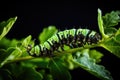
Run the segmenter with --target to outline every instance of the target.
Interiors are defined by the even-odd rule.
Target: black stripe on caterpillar
[[[63,49],[64,51],[64,45],[66,45],[70,47],[71,48],[83,47],[83,46],[87,44],[90,45],[95,44],[101,40],[101,35],[98,33],[94,31],[87,29],[69,29],[71,30],[67,30],[61,31],[55,34],[45,42],[43,44],[37,45],[36,44],[33,48],[30,44],[29,46],[28,44],[27,51],[29,54],[30,55],[36,57],[45,56],[49,56],[53,55],[54,50],[55,51],[59,51],[60,47],[62,51]]]

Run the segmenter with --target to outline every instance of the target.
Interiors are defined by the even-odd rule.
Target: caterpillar
[[[68,29],[70,30],[66,30],[58,32],[55,34],[45,42],[43,44],[37,45],[36,44],[33,48],[30,44],[29,46],[28,44],[27,51],[29,54],[30,55],[35,57],[44,56],[49,56],[53,55],[54,50],[55,51],[59,51],[59,49],[64,50],[63,48],[65,44],[66,45],[70,47],[70,48],[74,48],[81,47],[87,44],[90,45],[95,44],[101,40],[101,35],[95,31],[88,29]]]

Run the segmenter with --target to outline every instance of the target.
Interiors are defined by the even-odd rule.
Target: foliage
[[[8,20],[0,23],[0,34],[1,32],[0,39],[0,79],[3,80],[28,80],[70,80],[72,79],[72,75],[71,77],[69,70],[72,70],[76,68],[81,68],[87,71],[91,74],[103,80],[113,80],[113,79],[110,73],[103,65],[99,64],[101,61],[104,53],[102,53],[93,48],[100,47],[101,47],[107,50],[111,53],[115,55],[116,57],[120,58],[120,31],[119,27],[118,30],[116,27],[120,21],[120,17],[119,16],[120,12],[118,11],[113,11],[110,13],[105,14],[107,15],[102,16],[102,13],[100,9],[98,9],[98,24],[100,32],[102,36],[102,40],[98,43],[93,45],[86,45],[83,47],[76,48],[65,50],[67,51],[57,52],[53,54],[56,54],[55,57],[35,57],[29,56],[26,50],[26,47],[30,44],[34,45],[34,41],[32,40],[32,36],[30,35],[27,37],[20,40],[14,39],[10,40],[4,36],[9,32],[9,31],[15,22],[17,18],[18,17],[11,18]],[[38,37],[40,42],[43,43],[55,33],[58,31],[55,26],[49,26],[48,28],[44,28],[43,30]]]

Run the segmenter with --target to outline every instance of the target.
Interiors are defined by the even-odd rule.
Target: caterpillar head
[[[28,53],[32,48],[32,45],[28,45],[26,48]]]

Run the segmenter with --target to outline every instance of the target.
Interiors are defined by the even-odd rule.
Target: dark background
[[[16,22],[11,30],[7,35],[8,38],[15,38],[20,39],[29,35],[31,35],[34,37],[32,38],[37,38],[39,34],[42,30],[44,27],[48,27],[49,25],[53,25],[57,27],[57,28],[61,30],[73,28],[79,28],[79,27],[83,28],[87,28],[98,31],[97,18],[97,10],[99,7],[102,11],[103,15],[106,13],[110,12],[113,10],[120,10],[120,6],[119,2],[115,0],[107,1],[104,0],[104,1],[99,0],[95,1],[72,1],[38,1],[29,1],[23,0],[25,1],[6,1],[0,2],[0,21],[6,20],[12,17],[13,17],[17,16],[18,18]],[[101,64],[102,64],[110,71],[112,75],[115,80],[119,80],[120,72],[120,68],[119,63],[120,65],[120,60],[115,56],[106,51],[106,50],[100,48],[97,50],[99,50],[104,53],[105,53],[105,55],[102,60]],[[85,80],[83,79],[95,80],[99,80],[87,72],[81,69],[76,69],[72,71],[71,72],[73,79],[77,78],[77,80],[80,79]]]

